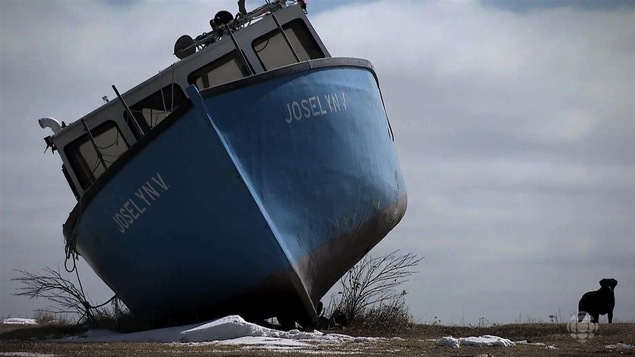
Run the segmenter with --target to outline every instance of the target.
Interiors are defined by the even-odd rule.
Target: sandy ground
[[[93,343],[51,341],[45,338],[58,337],[69,332],[58,327],[0,326],[0,356],[40,357],[59,356],[126,356],[135,357],[158,356],[310,356],[356,355],[395,356],[476,356],[480,357],[525,356],[635,356],[635,323],[601,324],[592,338],[572,337],[565,323],[533,324],[527,323],[495,326],[486,328],[447,326],[415,325],[403,331],[381,334],[357,330],[333,331],[353,336],[380,337],[375,340],[361,339],[361,342],[349,342],[338,344],[314,344],[297,347],[249,344],[226,346],[212,342],[198,343],[127,343],[123,342]],[[461,346],[457,348],[436,346],[436,340],[445,336],[464,337],[493,335],[517,341],[514,347],[483,347]]]

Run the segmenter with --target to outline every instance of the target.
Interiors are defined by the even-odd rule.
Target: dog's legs
[[[613,313],[613,311],[609,311],[608,314],[608,323],[612,323]]]
[[[599,313],[595,314],[590,314],[591,316],[591,322],[596,323],[600,322],[599,321]]]
[[[578,322],[582,322],[586,315],[586,312],[582,311],[581,310],[578,314]]]

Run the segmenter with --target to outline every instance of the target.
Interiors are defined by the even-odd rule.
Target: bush
[[[396,333],[401,332],[412,324],[412,319],[405,301],[405,294],[386,303],[382,303],[376,306],[373,306],[363,310],[361,314],[355,319],[351,327],[381,333]]]
[[[367,256],[352,268],[340,279],[341,291],[332,298],[326,313],[331,316],[337,313],[342,313],[350,325],[367,329],[382,331],[398,329],[409,324],[411,319],[405,300],[406,290],[398,291],[397,287],[407,281],[408,277],[415,273],[414,267],[423,259],[412,253],[398,255],[398,250],[383,256],[377,257]]]
[[[57,320],[56,315],[64,316],[73,315],[79,316],[77,324],[85,324],[90,327],[104,327],[104,322],[112,323],[117,321],[121,311],[119,307],[120,302],[115,296],[106,302],[98,305],[93,305],[83,289],[78,274],[76,274],[78,285],[62,275],[59,271],[46,267],[39,273],[32,273],[22,270],[15,270],[21,275],[12,279],[23,284],[15,295],[33,298],[44,298],[55,304],[50,310],[39,311],[36,319],[41,324],[50,323]],[[109,303],[113,307],[108,307]]]
[[[46,310],[37,310],[34,318],[38,325],[66,325],[70,324],[66,314],[62,314],[56,313],[52,311]]]

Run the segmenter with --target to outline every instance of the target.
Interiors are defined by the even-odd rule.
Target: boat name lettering
[[[162,194],[169,189],[169,185],[165,181],[159,172],[152,176],[131,195],[112,216],[113,221],[116,223],[118,230],[122,234],[133,225]]]
[[[345,111],[347,111],[347,103],[345,93],[341,92],[342,93],[332,93],[321,95],[317,95],[286,103],[285,108],[287,114],[284,120],[288,123],[299,120]]]

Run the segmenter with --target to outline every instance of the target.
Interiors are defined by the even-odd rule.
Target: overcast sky
[[[552,313],[567,321],[576,311],[578,299],[585,291],[598,289],[601,277],[617,278],[615,319],[635,321],[635,6],[629,2],[411,1],[349,1],[317,0],[309,2],[310,18],[333,55],[367,58],[376,66],[408,188],[409,206],[403,222],[370,253],[378,255],[397,249],[424,257],[417,275],[406,286],[409,309],[416,321],[475,325],[481,316],[491,322],[548,321]],[[115,97],[110,86],[114,83],[123,92],[173,63],[173,42],[182,34],[196,35],[208,30],[208,21],[220,9],[236,10],[236,0],[182,1],[38,1],[0,0],[0,317],[32,316],[34,309],[48,307],[48,302],[16,297],[15,268],[35,272],[46,266],[63,269],[64,246],[61,226],[76,202],[63,176],[59,156],[44,152],[46,131],[39,128],[36,120],[47,115],[67,122],[75,120],[102,104],[102,96]],[[96,302],[109,298],[112,294],[82,261],[79,269],[86,289]],[[251,0],[246,2],[251,9],[262,2]]]

